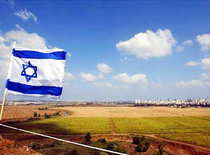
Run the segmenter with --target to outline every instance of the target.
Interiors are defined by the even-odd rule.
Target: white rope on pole
[[[96,150],[105,152],[119,155],[126,155],[126,154],[118,152],[113,151],[100,148],[92,146],[87,145],[74,142],[66,140],[59,138],[54,137],[42,134],[33,132],[32,131],[28,131],[23,129],[21,129],[14,127],[6,125],[0,123],[0,127],[1,126],[15,130],[17,130],[23,132],[28,133],[39,136],[55,140],[68,143],[70,144],[77,145],[79,146],[88,148]]]

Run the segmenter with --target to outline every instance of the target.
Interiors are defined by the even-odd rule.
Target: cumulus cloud
[[[210,70],[210,56],[209,58],[205,58],[201,60],[201,64],[203,69],[206,70]]]
[[[8,32],[7,32],[5,36],[7,41],[12,42],[16,41],[17,48],[18,47],[33,49],[48,49],[46,43],[45,39],[37,34],[38,33],[29,33],[27,32],[23,29],[20,29],[16,30],[12,30]]]
[[[202,73],[199,79],[186,81],[181,81],[176,83],[176,86],[182,88],[190,88],[194,87],[195,88],[199,88],[203,87],[204,88],[208,88],[209,85],[210,87],[210,73]]]
[[[127,54],[134,55],[138,58],[149,59],[147,58],[154,57],[160,57],[165,56],[171,53],[173,45],[175,44],[175,40],[170,30],[169,29],[165,29],[165,30],[160,29],[156,31],[158,32],[154,32],[150,30],[147,30],[145,33],[141,32],[137,34],[128,40],[124,41],[120,41],[120,42],[116,44],[116,48],[120,51],[121,51]]]
[[[97,79],[104,79],[104,77],[103,73],[99,73],[97,77],[99,78]]]
[[[205,80],[210,80],[210,73],[202,73],[201,76],[202,79]]]
[[[206,51],[210,50],[210,34],[202,34],[204,35],[199,35],[196,37],[196,41],[201,45],[201,49],[202,51]]]
[[[93,81],[97,80],[97,77],[94,75],[90,73],[85,73],[81,72],[80,74],[80,78],[84,81]]]
[[[14,41],[16,41],[16,47],[28,48],[35,49],[47,49],[47,46],[44,38],[40,36],[36,33],[29,33],[27,32],[22,28],[18,25],[15,27],[19,28],[17,30],[13,30],[9,31],[4,34],[1,34],[0,32],[0,68],[1,76],[0,78],[5,78],[7,73],[9,64]]]
[[[190,81],[181,81],[176,83],[176,86],[179,87],[183,88],[190,87],[203,87],[204,86],[204,82],[200,80],[192,80]]]
[[[21,10],[17,12],[15,12],[15,15],[19,17],[20,18],[25,21],[30,19],[31,18],[35,21],[33,22],[37,22],[38,19],[36,15],[29,11],[25,9],[23,10]]]
[[[145,74],[135,74],[130,76],[126,73],[122,73],[117,75],[116,75],[112,78],[114,79],[127,84],[131,84],[142,83],[147,83],[147,79]]]
[[[187,40],[182,43],[185,45],[192,45],[192,40]]]
[[[190,61],[185,64],[187,66],[198,66],[200,63],[194,61]]]
[[[111,72],[112,70],[112,68],[106,64],[104,63],[99,63],[97,66],[97,68],[101,73],[105,73],[106,74]]]
[[[65,72],[64,76],[64,80],[74,80],[74,76],[70,73],[69,72]]]
[[[98,87],[113,87],[113,85],[109,82],[95,82],[94,85]]]

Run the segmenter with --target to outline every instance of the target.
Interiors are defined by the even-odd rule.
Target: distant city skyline
[[[210,1],[188,0],[190,1],[161,1],[157,0],[147,1],[101,1],[84,1],[80,0],[76,1],[67,1],[33,0],[29,1],[25,0],[20,1],[14,0],[0,0],[0,98],[2,98],[9,64],[10,60],[10,56],[14,41],[16,41],[16,47],[36,49],[59,48],[65,49],[68,53],[68,57],[66,63],[63,93],[60,100],[113,100],[158,99],[169,99],[205,98],[210,95],[210,22],[209,18],[210,12]],[[31,99],[24,97],[19,97],[8,95],[7,99]]]

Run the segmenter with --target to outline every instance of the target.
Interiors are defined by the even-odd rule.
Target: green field
[[[206,117],[163,117],[141,118],[113,118],[114,127],[115,133],[126,133],[147,134],[155,134],[169,139],[181,141],[203,146],[210,147],[210,116]],[[107,117],[101,118],[103,117],[92,118],[94,117],[82,117],[78,118],[74,117],[60,117],[58,118],[54,118],[46,119],[35,121],[27,122],[15,125],[21,128],[41,133],[74,134],[86,134],[88,131],[92,134],[102,134],[111,133],[111,119]]]
[[[129,133],[148,134],[155,134],[165,138],[189,143],[207,147],[210,147],[210,117],[170,117],[166,118],[114,118],[115,131],[118,133]]]
[[[58,117],[60,118],[56,118],[44,119],[36,121],[26,122],[19,124],[15,125],[17,126],[31,131],[42,133],[46,133],[69,134],[85,134],[88,132],[93,133],[91,134],[99,133],[106,134],[104,133],[109,133],[111,132],[110,123],[110,119],[108,118],[92,118],[94,117],[88,118],[77,118],[63,117],[65,118]]]

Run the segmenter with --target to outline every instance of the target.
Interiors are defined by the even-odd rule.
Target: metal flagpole
[[[0,122],[2,120],[3,112],[5,102],[6,96],[6,89],[5,87],[2,101],[1,111],[0,116]],[[10,64],[7,77],[9,77],[10,72],[11,68],[12,54],[11,57]],[[14,49],[16,45],[16,41],[15,40],[13,47]]]

